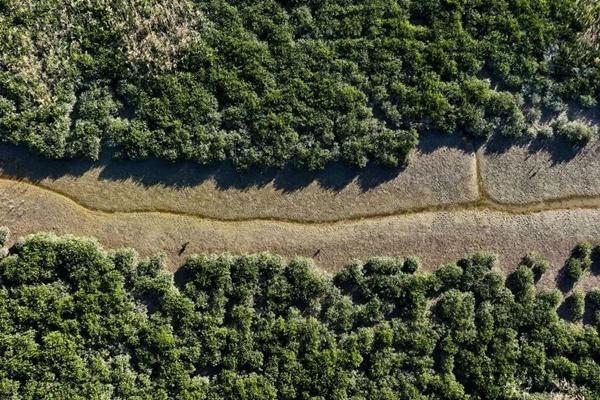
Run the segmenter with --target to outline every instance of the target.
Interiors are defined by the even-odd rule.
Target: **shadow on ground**
[[[585,147],[584,145],[573,144],[566,139],[561,137],[549,138],[521,138],[517,139],[498,136],[494,136],[486,142],[481,144],[482,147],[485,143],[484,153],[494,155],[501,154],[507,151],[514,146],[525,148],[529,154],[533,155],[540,152],[544,152],[548,154],[552,166],[569,162],[575,158]]]
[[[4,175],[38,182],[46,178],[55,179],[65,176],[81,176],[91,169],[100,168],[99,178],[113,181],[132,180],[147,187],[159,185],[180,188],[197,186],[210,179],[214,179],[219,189],[245,189],[264,186],[272,183],[275,188],[284,192],[293,192],[316,182],[324,189],[339,191],[355,180],[361,190],[367,191],[398,177],[408,167],[388,168],[373,164],[361,169],[338,162],[328,164],[324,170],[312,172],[289,166],[280,169],[270,168],[254,168],[248,171],[237,171],[231,164],[226,162],[209,166],[204,166],[191,162],[170,162],[154,158],[141,161],[121,160],[115,159],[109,150],[104,151],[98,161],[78,159],[72,160],[50,160],[21,147],[0,143],[0,169]],[[417,151],[422,154],[429,154],[444,148],[457,149],[469,154],[484,145],[487,153],[505,152],[511,145],[527,146],[531,152],[543,150],[548,151],[556,162],[566,162],[575,156],[580,149],[554,141],[529,141],[500,138],[492,138],[487,142],[468,139],[459,134],[446,135],[440,134],[429,134],[421,136]]]

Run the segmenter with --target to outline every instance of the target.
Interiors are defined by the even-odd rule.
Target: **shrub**
[[[585,297],[582,291],[574,291],[566,300],[570,315],[575,320],[580,320],[584,317],[585,303]]]
[[[522,264],[526,266],[531,269],[534,275],[535,280],[538,281],[542,276],[550,267],[550,263],[547,259],[542,258],[540,254],[536,252],[531,252],[526,255],[522,260]]]
[[[10,238],[10,231],[8,227],[2,226],[0,228],[0,247],[5,246],[9,240]]]
[[[102,251],[96,241],[42,234],[26,237],[0,263],[0,393],[7,398],[138,398],[233,399],[366,398],[449,398],[513,398],[524,389],[549,396],[556,380],[597,394],[600,388],[597,376],[600,366],[593,353],[600,342],[598,330],[559,320],[556,308],[562,298],[557,289],[535,295],[532,268],[523,264],[513,275],[515,297],[506,288],[501,273],[491,270],[490,254],[477,254],[429,273],[401,273],[406,263],[396,258],[381,258],[349,266],[330,279],[303,258],[287,262],[271,254],[190,256],[177,280],[163,268],[160,256],[140,261],[132,250]],[[568,300],[577,318],[581,316],[583,293],[575,292]],[[594,310],[600,309],[600,291],[594,289],[585,298]]]
[[[577,245],[573,251],[573,256],[581,260],[582,268],[584,271],[592,267],[593,262],[592,258],[593,248],[591,244],[587,242],[582,242]]]
[[[600,289],[594,289],[589,291],[586,295],[585,300],[590,309],[591,314],[594,316],[594,321],[596,324],[600,323]]]
[[[574,282],[579,280],[583,274],[583,269],[581,260],[574,258],[570,258],[567,262],[565,268],[565,274],[567,278]]]
[[[571,142],[577,144],[583,144],[589,142],[597,133],[597,128],[586,123],[582,121],[569,121],[564,119],[560,119],[555,126],[556,132],[567,139]]]
[[[597,32],[587,16],[598,14],[582,1],[541,1],[512,8],[499,1],[486,5],[465,1],[458,2],[369,0],[355,3],[343,0],[290,2],[161,0],[82,1],[52,0],[21,1],[3,0],[0,4],[0,53],[3,57],[0,78],[0,139],[24,146],[52,158],[79,157],[97,158],[105,144],[114,147],[117,155],[134,159],[152,157],[210,163],[227,159],[240,169],[253,166],[280,167],[291,161],[307,169],[321,169],[330,161],[340,160],[362,168],[373,161],[391,167],[402,166],[422,133],[459,131],[479,139],[499,134],[515,138],[522,135],[532,121],[526,121],[522,110],[533,105],[553,119],[578,98],[581,107],[596,108],[600,87],[597,69],[598,49],[593,42]],[[594,135],[586,124],[568,122],[558,130],[575,142],[584,142]],[[534,29],[536,34],[523,34],[524,29]]]

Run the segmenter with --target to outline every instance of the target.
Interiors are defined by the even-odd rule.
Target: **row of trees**
[[[228,255],[190,257],[174,277],[162,269],[160,257],[139,261],[132,250],[105,252],[92,240],[37,234],[17,242],[0,261],[0,397],[4,399],[70,398],[75,399],[412,399],[528,399],[554,391],[596,398],[600,393],[600,319],[594,318],[583,325],[562,320],[556,313],[563,300],[560,290],[536,291],[534,283],[549,265],[537,255],[530,255],[509,279],[494,270],[495,256],[485,253],[475,254],[430,273],[420,273],[418,259],[378,258],[348,266],[330,279],[317,272],[307,260],[285,261],[268,253],[239,257]],[[578,292],[564,302],[581,316],[584,308],[600,316],[600,290],[584,296]]]
[[[171,160],[186,159],[206,164],[228,159],[241,168],[253,165],[280,166],[292,160],[304,168],[317,169],[337,158],[361,167],[371,160],[391,166],[404,163],[419,134],[427,131],[460,132],[482,138],[495,133],[517,137],[527,132],[564,135],[575,142],[588,140],[598,132],[596,126],[573,120],[573,110],[598,110],[600,74],[597,18],[597,4],[592,0],[517,1],[373,0],[279,1],[233,0],[133,0],[73,2],[69,0],[0,1],[0,137],[55,158],[82,156],[97,158],[104,143],[116,148],[121,156],[132,158],[155,156]]]

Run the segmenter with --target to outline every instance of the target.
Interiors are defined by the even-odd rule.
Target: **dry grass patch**
[[[486,193],[496,202],[523,204],[547,200],[600,196],[600,141],[595,141],[580,149],[565,145],[561,149],[558,144],[552,147],[538,148],[534,145],[520,146],[514,146],[497,153],[484,149],[480,153],[480,168]]]

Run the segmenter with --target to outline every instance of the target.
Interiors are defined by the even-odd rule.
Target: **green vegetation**
[[[597,134],[597,127],[572,113],[573,109],[597,112],[600,92],[599,5],[595,0],[405,0],[328,0],[324,1],[226,0],[193,1],[189,0],[35,0],[0,0],[0,138],[55,158],[84,156],[95,159],[104,146],[113,146],[120,156],[131,158],[155,156],[170,160],[186,159],[206,164],[228,159],[241,169],[252,165],[279,166],[291,161],[304,168],[319,169],[332,159],[360,166],[372,161],[391,166],[402,164],[421,133],[460,131],[474,137],[486,137],[495,133],[516,138],[524,133],[564,135],[574,142],[584,142]]]
[[[585,305],[585,298],[584,294],[580,291],[574,291],[573,294],[566,299],[566,303],[571,317],[575,320],[580,320],[584,317]]]
[[[2,247],[7,243],[10,238],[10,229],[4,226],[0,226],[0,247]]]
[[[542,278],[542,276],[550,267],[550,263],[542,257],[539,253],[535,252],[531,252],[524,257],[522,261],[522,264],[531,269],[534,275],[535,282]]]
[[[0,261],[0,397],[4,399],[110,399],[460,399],[525,399],[560,391],[593,399],[600,395],[600,320],[582,326],[560,319],[556,311],[563,298],[558,290],[536,292],[532,268],[523,264],[505,283],[502,275],[492,269],[496,257],[486,253],[475,254],[431,273],[417,273],[417,259],[379,258],[351,265],[330,279],[316,272],[307,260],[285,262],[269,254],[235,257],[230,255],[190,257],[175,278],[161,268],[160,258],[137,261],[134,251],[122,250],[105,253],[91,240],[38,234],[16,243]],[[600,291],[592,291],[585,297],[592,314],[600,315]],[[575,310],[580,313],[582,294],[575,293]]]
[[[578,281],[582,276],[586,270],[590,269],[593,263],[592,256],[592,246],[588,243],[584,242],[577,245],[573,252],[572,256],[568,260],[565,266],[565,276],[573,282]]]

